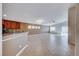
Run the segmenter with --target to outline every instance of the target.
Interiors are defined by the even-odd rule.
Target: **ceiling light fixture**
[[[38,19],[40,20],[36,20],[37,25],[38,24],[42,24],[44,20],[42,19]]]
[[[3,17],[7,17],[6,13],[5,15],[4,13]]]
[[[55,23],[55,21],[52,22]]]

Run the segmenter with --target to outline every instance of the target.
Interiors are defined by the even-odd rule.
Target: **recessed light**
[[[3,14],[3,17],[7,17],[7,15],[5,14]]]

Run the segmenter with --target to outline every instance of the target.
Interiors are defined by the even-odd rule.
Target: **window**
[[[57,30],[56,29],[55,27],[50,27],[50,32],[53,31]]]
[[[68,37],[68,27],[67,26],[63,26],[62,29],[61,35],[67,35]]]
[[[67,26],[63,26],[62,29],[62,33],[68,33],[68,27]]]

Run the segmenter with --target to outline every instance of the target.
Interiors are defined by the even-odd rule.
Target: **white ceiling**
[[[72,6],[74,4],[66,3],[54,3],[46,4],[48,3],[38,4],[40,3],[36,4],[22,3],[7,3],[5,4],[4,2],[3,7],[3,15],[7,15],[3,18],[6,18],[10,20],[14,20],[22,22],[30,23],[37,24],[37,22],[35,21],[39,20],[43,20],[42,25],[53,25],[54,24],[53,22],[55,19],[55,24],[60,22],[67,21],[68,15],[68,8]]]

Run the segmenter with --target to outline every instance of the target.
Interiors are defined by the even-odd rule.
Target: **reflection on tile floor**
[[[27,32],[24,33],[14,34],[7,36],[3,37],[3,41],[2,45],[4,46],[2,46],[3,48],[2,52],[3,50],[3,54],[1,55],[6,56],[16,56],[17,52],[18,54],[19,52],[28,42],[26,41],[28,41]],[[8,41],[8,39],[9,39],[9,40]]]
[[[24,49],[24,51],[19,55],[24,56],[73,56],[75,52],[75,46],[73,46],[69,44],[68,43],[68,39],[67,35],[59,35],[55,34],[43,33],[41,34],[29,35],[27,40],[27,34],[25,33],[21,33],[23,34],[18,34],[22,36],[21,37],[17,37],[17,38],[6,41],[3,42],[3,56],[16,56],[17,53],[26,45],[28,45],[28,47]]]
[[[75,52],[75,47],[71,45],[68,44],[68,40],[67,35],[62,35],[50,34],[46,33],[44,34],[30,35],[29,34],[28,44],[28,48],[27,48],[22,52],[21,56],[72,56],[76,54],[74,54]]]

